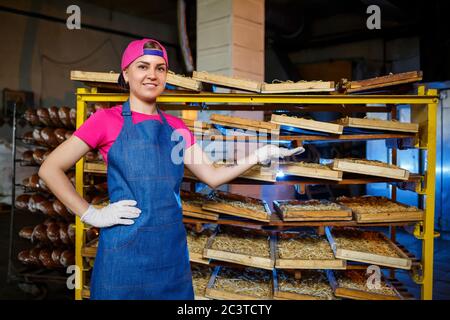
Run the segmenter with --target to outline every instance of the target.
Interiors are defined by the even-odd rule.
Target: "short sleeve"
[[[187,149],[196,143],[196,140],[194,135],[190,129],[189,131],[189,129],[181,119],[177,118],[176,117],[177,120],[175,124],[175,128],[174,128],[183,138],[186,143],[186,149]]]
[[[91,115],[73,134],[86,143],[93,149],[99,148],[103,143],[105,138],[106,126],[107,122],[105,118],[107,113],[103,110],[99,110]]]

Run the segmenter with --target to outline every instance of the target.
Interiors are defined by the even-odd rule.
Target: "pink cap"
[[[156,40],[146,38],[141,40],[136,40],[129,43],[122,56],[121,69],[124,70],[135,60],[140,57],[144,55],[144,45],[148,42],[153,42],[159,45],[162,49],[162,56],[166,63],[167,67],[169,66],[168,61],[167,53],[165,48]]]

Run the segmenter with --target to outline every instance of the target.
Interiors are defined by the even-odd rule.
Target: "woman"
[[[141,39],[130,43],[123,54],[119,82],[130,89],[129,100],[120,106],[98,111],[93,115],[66,141],[53,151],[40,168],[39,175],[58,198],[85,223],[101,228],[99,243],[91,283],[91,299],[193,299],[193,291],[185,230],[182,221],[182,212],[179,192],[185,166],[203,182],[214,188],[235,178],[257,163],[302,152],[303,148],[288,150],[271,145],[261,148],[233,167],[215,168],[209,158],[195,142],[193,136],[180,119],[160,111],[156,104],[156,98],[164,91],[168,67],[168,60],[165,48],[155,40]],[[90,150],[98,147],[107,163],[107,174],[110,205],[98,210],[87,203],[76,191],[64,173]],[[173,140],[175,131],[183,137],[182,161],[176,161],[174,155],[178,142]]]

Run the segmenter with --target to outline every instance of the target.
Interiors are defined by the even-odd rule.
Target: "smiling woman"
[[[157,99],[164,91],[168,68],[167,51],[158,41],[150,39],[132,41],[125,50],[122,57],[120,83],[129,88],[129,100],[120,105],[98,111],[86,120],[70,138],[56,148],[47,158],[40,168],[39,175],[59,200],[80,217],[82,222],[101,229],[96,258],[91,280],[91,299],[194,299],[185,228],[183,224],[180,191],[185,165],[200,180],[214,188],[233,179],[249,169],[258,162],[302,152],[302,148],[288,150],[272,145],[264,146],[240,161],[237,166],[216,168],[181,120],[160,110],[157,105]],[[99,149],[107,165],[108,192],[110,205],[99,209],[90,204],[78,194],[64,173],[91,149]]]

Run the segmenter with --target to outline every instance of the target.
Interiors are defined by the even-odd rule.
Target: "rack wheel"
[[[42,300],[46,298],[48,292],[48,288],[45,284],[37,283],[23,282],[19,282],[18,285],[19,289],[31,296],[33,300]]]

